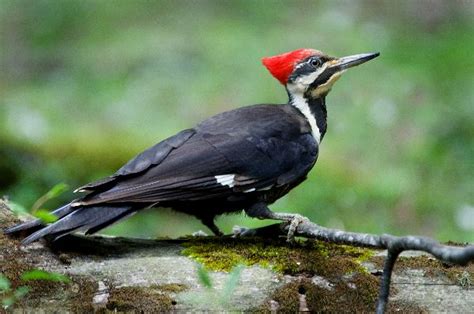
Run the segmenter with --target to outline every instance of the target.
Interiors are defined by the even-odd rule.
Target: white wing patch
[[[235,184],[234,177],[235,179],[235,174],[226,174],[224,175],[216,175],[215,178],[217,182],[218,183],[222,185],[227,186],[230,188],[233,188]]]
[[[236,174],[227,174],[223,175],[218,175],[214,176],[214,177],[218,183],[224,186],[229,186],[227,187],[232,188],[236,185],[235,178]],[[257,191],[262,191],[269,190],[271,189],[273,185],[271,185],[258,189],[254,188],[250,188],[242,191],[244,193],[249,193]]]

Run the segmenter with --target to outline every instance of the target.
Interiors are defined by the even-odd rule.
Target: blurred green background
[[[306,182],[272,206],[273,210],[298,212],[323,225],[354,231],[435,236],[441,240],[474,241],[474,57],[474,1],[159,1],[132,1],[0,0],[0,193],[28,208],[55,183],[64,182],[74,188],[87,182],[110,174],[135,154],[174,133],[218,112],[255,103],[281,103],[286,101],[285,90],[261,67],[260,58],[303,47],[317,48],[335,56],[381,51],[380,57],[345,74],[328,97],[329,130],[322,144],[319,161]],[[175,237],[206,229],[195,218],[163,210],[148,210],[108,229],[108,233],[144,237],[168,236]],[[228,233],[234,225],[257,226],[272,223],[236,215],[219,218],[216,223]],[[74,197],[70,191],[47,205],[52,208]]]

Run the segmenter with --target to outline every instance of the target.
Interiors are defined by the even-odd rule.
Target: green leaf
[[[4,308],[7,308],[14,304],[15,301],[14,297],[7,297],[2,299],[2,304]]]
[[[45,194],[38,199],[36,201],[33,205],[30,212],[34,213],[45,203],[51,199],[55,198],[69,189],[68,185],[64,183],[60,183],[52,187],[46,194]]]
[[[11,289],[11,284],[8,278],[2,274],[0,274],[0,292],[5,292]]]
[[[20,299],[24,296],[29,292],[29,288],[26,286],[19,286],[14,292],[14,296],[16,299]]]
[[[212,282],[208,271],[201,265],[199,265],[197,269],[198,278],[201,283],[207,288],[212,288]]]
[[[44,271],[44,270],[35,269],[24,273],[22,274],[21,278],[23,281],[38,280],[45,280],[50,281],[63,282],[67,283],[70,282],[70,278],[62,274]]]
[[[66,184],[64,183],[59,183],[52,187],[46,194],[47,200],[52,199],[57,197],[68,190],[69,188],[70,187]]]
[[[38,218],[45,223],[52,223],[58,220],[58,217],[53,214],[52,213],[45,209],[39,209],[33,213],[34,216]]]
[[[227,300],[229,300],[238,284],[239,280],[240,280],[241,272],[244,267],[243,265],[239,265],[235,267],[234,267],[230,274],[228,279],[225,284],[222,293],[222,297],[226,299]]]

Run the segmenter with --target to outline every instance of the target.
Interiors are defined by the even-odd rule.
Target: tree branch
[[[465,265],[474,260],[474,245],[463,247],[459,247],[444,245],[428,237],[416,236],[408,236],[400,237],[386,234],[382,235],[349,232],[323,227],[311,222],[308,220],[301,223],[297,228],[295,235],[306,238],[321,240],[333,243],[350,245],[360,247],[367,247],[381,249],[387,249],[387,256],[385,261],[376,310],[377,313],[384,313],[387,305],[390,289],[390,285],[393,268],[398,257],[402,252],[407,250],[422,251],[431,254],[437,259],[444,262],[460,265]],[[289,223],[280,223],[254,229],[250,229],[235,227],[233,232],[237,236],[260,236],[265,237],[286,236],[289,229]]]

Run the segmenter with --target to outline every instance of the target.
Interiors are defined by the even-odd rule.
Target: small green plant
[[[212,283],[208,270],[205,268],[204,268],[202,264],[199,264],[197,268],[197,272],[198,278],[201,284],[205,287],[209,289],[212,289]]]
[[[201,293],[188,293],[185,297],[190,303],[195,304],[198,309],[201,306],[207,309],[211,308],[212,309],[228,310],[231,299],[238,284],[241,276],[241,272],[244,267],[243,265],[238,265],[231,270],[226,281],[221,288],[214,286],[212,279],[208,270],[200,264],[197,265],[197,275],[199,283],[207,289]]]
[[[11,283],[6,276],[0,273],[0,293],[2,306],[5,310],[11,306],[28,293],[29,289],[27,286],[20,286],[15,289],[11,288]]]
[[[70,188],[66,183],[59,183],[52,187],[48,192],[37,199],[29,211],[24,207],[17,203],[9,202],[10,209],[18,215],[30,214],[38,218],[45,223],[51,223],[56,221],[57,217],[48,210],[41,207],[47,202],[59,196]]]
[[[4,275],[0,273],[0,295],[3,309],[6,309],[10,307],[23,297],[28,293],[30,289],[26,283],[30,281],[39,280],[52,281],[57,282],[70,283],[70,278],[62,274],[52,272],[48,272],[43,270],[37,269],[33,269],[23,273],[19,278],[26,284],[17,287],[16,289],[13,289],[10,280]]]
[[[45,280],[49,281],[60,282],[69,283],[70,281],[69,277],[66,276],[62,274],[52,272],[48,272],[43,270],[38,269],[35,269],[25,272],[21,275],[21,279],[24,281],[41,280]]]
[[[20,278],[25,284],[14,289],[11,284],[10,280],[3,274],[0,274],[0,298],[3,308],[6,309],[10,307],[27,294],[30,289],[27,284],[28,282],[36,280],[42,280],[58,282],[69,283],[70,281],[69,277],[62,274],[36,269],[32,269],[21,274]],[[9,206],[15,214],[20,215],[30,214],[38,218],[45,223],[51,223],[56,221],[57,217],[49,211],[41,208],[46,202],[57,197],[69,189],[65,183],[61,183],[56,185],[34,203],[30,211],[29,211],[23,206],[17,203],[9,202]]]

